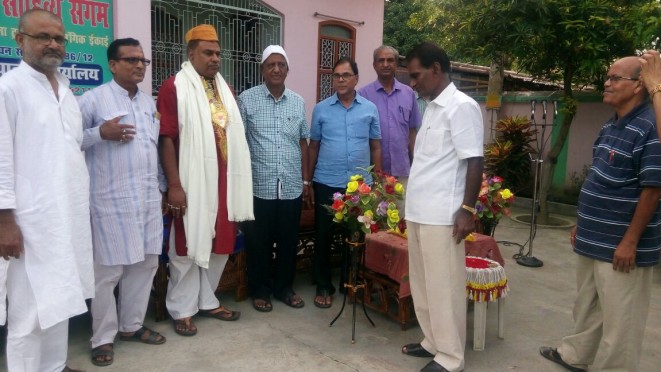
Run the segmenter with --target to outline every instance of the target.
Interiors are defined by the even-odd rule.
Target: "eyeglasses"
[[[621,80],[637,81],[640,79],[636,78],[626,77],[614,75],[613,76],[607,75],[603,78],[604,83],[610,80],[612,82],[617,82]]]
[[[116,59],[119,60],[124,61],[132,65],[136,65],[139,62],[141,62],[146,66],[150,65],[151,61],[149,59],[133,57],[120,57]]]
[[[337,74],[339,73],[333,73],[332,75],[332,79],[335,80],[341,80],[339,79],[345,80],[345,81],[350,79],[351,77],[355,76],[355,74],[349,73]]]
[[[49,45],[53,40],[57,44],[61,46],[65,46],[68,44],[68,40],[62,36],[52,36],[48,34],[31,35],[23,32],[19,32],[19,34],[29,37],[36,40],[39,43],[43,45]]]

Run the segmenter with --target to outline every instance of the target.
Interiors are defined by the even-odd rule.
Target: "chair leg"
[[[475,301],[474,304],[474,331],[473,350],[478,351],[483,351],[485,346],[486,319],[487,311],[487,302],[479,302]]]
[[[500,339],[504,339],[504,321],[505,307],[505,303],[506,299],[504,298],[499,298],[498,301],[498,338]]]

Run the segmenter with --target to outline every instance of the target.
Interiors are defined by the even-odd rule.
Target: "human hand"
[[[170,210],[174,218],[179,218],[184,216],[186,211],[187,206],[186,201],[186,195],[181,185],[177,185],[175,186],[170,186],[167,194],[168,198],[168,203],[166,207]]]
[[[11,216],[4,216],[0,217],[0,254],[5,260],[9,260],[10,257],[19,258],[24,251],[23,238],[20,228],[16,223],[12,214]]]
[[[121,143],[125,143],[130,141],[134,139],[136,133],[134,125],[128,124],[119,124],[119,120],[122,118],[119,116],[114,118],[103,123],[100,127],[100,132],[101,138],[105,140],[118,141]]]
[[[304,209],[312,209],[313,205],[313,193],[312,186],[310,185],[304,185],[303,188],[303,199]]]
[[[470,233],[474,232],[475,228],[475,222],[474,217],[471,213],[461,208],[458,213],[454,223],[452,235],[456,240],[456,244],[458,244]]]
[[[575,242],[577,227],[575,224],[574,226],[570,232],[570,243],[572,248],[576,247],[575,246]]]
[[[613,258],[613,269],[622,272],[629,273],[629,271],[635,269],[636,247],[635,245],[624,244],[621,242],[616,248]]]
[[[641,70],[640,77],[643,81],[647,90],[650,91],[656,86],[661,83],[661,58],[659,52],[655,50],[651,50],[646,52],[638,58],[641,64]]]

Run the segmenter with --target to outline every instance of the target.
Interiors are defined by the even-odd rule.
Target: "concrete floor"
[[[416,325],[403,332],[393,321],[370,311],[377,328],[372,328],[360,312],[357,316],[357,341],[351,345],[351,316],[347,310],[331,329],[327,325],[339,309],[341,298],[336,295],[332,309],[317,309],[312,302],[314,292],[309,273],[301,273],[297,279],[297,290],[307,303],[303,309],[292,309],[275,300],[272,313],[260,313],[252,309],[250,300],[236,303],[231,295],[223,294],[220,301],[229,308],[242,311],[242,318],[236,322],[224,322],[207,318],[195,319],[199,330],[196,336],[188,338],[175,335],[170,322],[153,322],[153,313],[149,313],[146,323],[169,338],[164,345],[154,346],[119,341],[115,342],[115,363],[108,367],[96,367],[91,364],[89,354],[90,319],[86,314],[72,320],[69,344],[69,366],[90,371],[262,371],[417,371],[430,360],[404,356],[399,350],[403,344],[421,341],[421,331]],[[518,265],[512,258],[519,247],[500,244],[510,282],[510,294],[506,306],[504,341],[497,338],[497,306],[489,306],[485,351],[472,351],[472,311],[468,315],[465,371],[560,371],[564,370],[542,358],[537,351],[540,345],[557,345],[561,338],[572,330],[572,306],[575,294],[574,261],[568,242],[569,229],[538,228],[534,245],[534,255],[545,263],[542,268],[529,268]],[[640,371],[656,371],[661,357],[661,316],[661,270],[657,267]],[[505,219],[497,228],[495,236],[498,241],[510,241],[522,244],[528,239],[530,227]],[[0,370],[6,366],[4,355],[0,355]]]

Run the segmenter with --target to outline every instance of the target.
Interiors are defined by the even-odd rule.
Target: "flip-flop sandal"
[[[271,312],[273,309],[270,299],[258,298],[254,298],[252,302],[254,309],[260,312]],[[257,301],[263,301],[265,305],[261,306],[257,305]]]
[[[330,308],[332,305],[332,297],[330,296],[330,292],[327,290],[317,290],[314,300],[314,303],[316,307],[321,308]],[[316,301],[318,297],[323,297],[323,302]],[[330,299],[329,298],[331,299],[331,303],[326,304],[326,299]]]
[[[143,326],[131,335],[124,335],[120,334],[119,339],[123,341],[140,342],[145,344],[154,345],[158,345],[162,344],[166,342],[166,338],[157,332],[148,328]],[[147,338],[143,338],[144,333],[149,331],[149,335]]]
[[[234,321],[239,319],[241,314],[239,311],[232,311],[221,306],[215,309],[209,310],[199,310],[198,314],[202,317],[206,317],[213,318],[225,321]],[[215,312],[214,310],[219,310]]]
[[[99,366],[107,366],[111,365],[114,361],[114,355],[113,344],[105,344],[92,349],[91,354],[91,361],[94,365]],[[108,345],[112,346],[110,350],[102,349],[103,347]],[[104,360],[98,360],[99,357],[104,357]],[[110,360],[105,360],[105,357],[110,357]]]
[[[293,308],[301,308],[305,306],[305,302],[298,296],[294,292],[290,292],[282,296],[276,296],[274,297],[289,306]],[[298,297],[299,302],[295,302],[296,297]]]
[[[192,328],[195,326],[191,318],[190,321],[188,325],[186,323],[185,319],[173,319],[174,327],[175,332],[180,335],[183,336],[188,337],[196,335],[197,331],[197,328]]]

